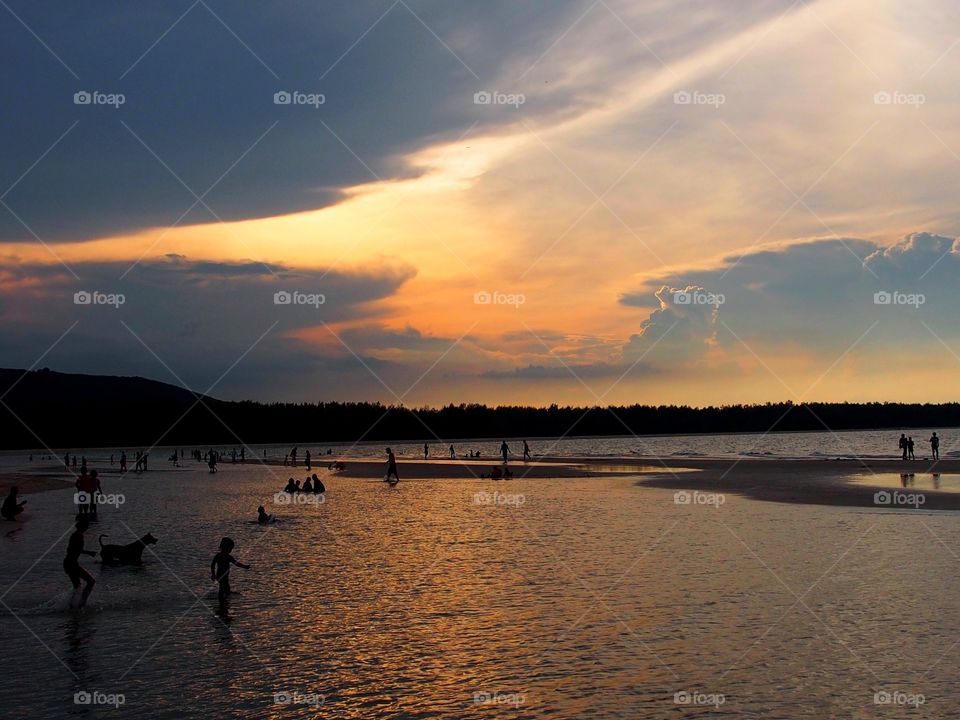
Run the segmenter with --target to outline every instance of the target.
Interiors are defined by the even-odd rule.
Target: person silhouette
[[[940,441],[936,432],[934,432],[929,440],[931,448],[932,457],[935,461],[940,459],[939,450]]]
[[[235,546],[234,541],[228,537],[223,537],[220,543],[219,550],[212,559],[211,566],[211,578],[219,584],[218,593],[218,599],[221,603],[225,602],[231,591],[229,580],[230,566],[232,564],[248,570],[251,566],[237,561],[231,554]]]
[[[523,442],[523,459],[525,463],[531,459],[531,455],[530,451],[529,446],[525,439]]]
[[[500,452],[502,456],[503,462],[505,464],[508,462],[509,448],[505,441],[503,440],[500,448]]]
[[[424,443],[423,449],[424,459],[428,459],[429,453],[429,447],[427,443]]]
[[[915,459],[914,448],[915,444],[913,439],[911,435],[907,440],[907,445],[908,459],[912,460]]]
[[[450,457],[451,459],[455,459],[456,456],[454,446],[451,444],[449,447],[449,451]]]
[[[899,439],[898,444],[899,449],[901,449],[902,453],[902,458],[900,459],[906,460],[908,455],[907,439],[904,433],[902,433]]]
[[[18,486],[12,486],[0,509],[0,515],[7,520],[14,520],[24,511],[23,507],[27,501],[18,501]]]
[[[69,577],[74,588],[74,593],[80,589],[82,579],[86,584],[77,605],[71,599],[71,607],[83,608],[96,583],[95,579],[78,563],[81,554],[92,556],[96,555],[95,551],[84,550],[84,532],[89,528],[89,520],[85,515],[77,519],[75,525],[76,529],[71,535],[68,542],[67,552],[63,562],[64,571]]]
[[[385,481],[394,484],[398,483],[400,479],[398,473],[396,459],[392,449],[388,447],[386,450],[387,458],[387,472],[385,477]],[[391,475],[394,479],[392,483],[390,479]]]
[[[258,523],[263,524],[269,523],[272,519],[272,515],[266,514],[265,509],[262,505],[258,507]]]

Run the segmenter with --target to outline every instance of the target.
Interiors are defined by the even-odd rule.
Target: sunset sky
[[[103,2],[50,12],[35,2],[11,0],[0,11],[3,48],[0,183],[0,366],[150,377],[229,399],[402,401],[412,405],[468,402],[537,404],[678,403],[695,405],[782,400],[956,400],[960,391],[960,235],[959,5],[945,0],[512,1],[364,0],[336,3],[176,0],[154,4]],[[75,303],[78,291],[123,296],[123,305]],[[276,292],[323,296],[323,304],[275,304]]]

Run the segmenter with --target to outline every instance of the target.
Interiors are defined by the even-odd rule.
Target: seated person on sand
[[[11,487],[8,495],[5,499],[0,510],[0,515],[8,520],[15,520],[19,514],[23,512],[23,507],[27,501],[18,501],[18,486]]]
[[[308,493],[313,493],[313,489],[312,482],[309,476],[304,482],[302,487],[302,491]]]
[[[261,524],[265,524],[271,522],[273,516],[266,513],[264,506],[258,506],[258,522]]]
[[[315,473],[312,475],[313,485],[313,492],[319,494],[325,492],[325,486]]]
[[[293,493],[297,491],[297,488],[295,484],[294,478],[291,477],[288,482],[285,488],[284,487],[284,492],[289,493]]]

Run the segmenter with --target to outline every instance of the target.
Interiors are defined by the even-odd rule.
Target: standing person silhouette
[[[913,439],[911,435],[907,440],[907,445],[908,459],[912,460],[915,459],[914,448],[915,444]]]
[[[453,459],[456,457],[454,446],[451,444],[449,447],[450,458]]]
[[[424,457],[425,460],[428,459],[429,453],[429,448],[427,443],[424,443],[423,449]]]
[[[311,454],[309,450],[305,450],[305,466],[307,471],[311,471]]]
[[[936,432],[934,432],[929,440],[931,447],[932,458],[935,460],[939,460],[939,449],[940,441],[938,436]]]
[[[81,579],[86,583],[78,604],[74,605],[74,599],[71,600],[71,607],[83,608],[94,587],[96,581],[79,563],[80,554],[95,556],[97,552],[84,550],[84,532],[89,528],[89,520],[85,515],[76,520],[76,529],[69,538],[66,556],[63,562],[63,567],[74,588],[74,593],[80,589]]]
[[[525,463],[531,459],[531,455],[530,451],[529,446],[525,439],[523,442],[523,459]]]
[[[900,437],[898,442],[898,446],[902,452],[902,459],[906,461],[908,452],[907,445],[907,440],[906,435],[902,433]]]
[[[508,463],[509,450],[508,446],[504,440],[501,445],[500,450],[504,464]]]
[[[387,458],[387,472],[385,477],[385,481],[391,484],[396,484],[400,480],[397,469],[397,465],[395,456],[391,448],[386,448]],[[392,483],[390,479],[391,475],[395,479]]]
[[[249,569],[250,565],[237,561],[231,554],[235,546],[234,541],[228,537],[223,537],[220,543],[219,550],[212,559],[211,566],[211,578],[218,583],[218,599],[221,604],[226,601],[231,591],[229,580],[230,566],[232,564],[244,569]]]

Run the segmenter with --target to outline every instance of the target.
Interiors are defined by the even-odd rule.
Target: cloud
[[[59,370],[111,374],[139,374],[176,383],[175,374],[192,387],[204,389],[227,372],[218,389],[231,396],[286,397],[308,376],[312,385],[330,358],[298,336],[305,330],[377,316],[377,303],[393,295],[415,274],[412,268],[401,266],[364,270],[308,269],[255,263],[195,262],[181,256],[141,263],[121,279],[128,264],[114,262],[73,264],[81,279],[77,280],[56,265],[20,266],[5,269],[0,286],[0,364],[9,367],[29,367],[48,351],[42,362]],[[75,304],[77,292],[123,297],[123,304]],[[301,294],[286,304],[277,304],[275,293]]]

